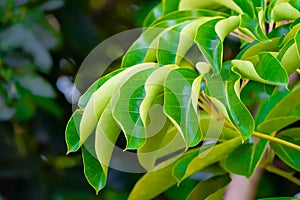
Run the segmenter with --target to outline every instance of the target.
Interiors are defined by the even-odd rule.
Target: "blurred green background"
[[[83,60],[94,47],[107,38],[123,31],[142,26],[142,22],[148,12],[159,0],[66,0],[0,0],[0,141],[0,200],[5,199],[105,199],[126,199],[135,182],[141,175],[137,174],[129,174],[111,170],[108,179],[108,186],[97,196],[84,177],[80,152],[66,157],[66,147],[64,139],[64,131],[67,121],[72,114],[71,95],[75,76]],[[263,190],[259,190],[260,196],[279,195],[282,190],[287,194],[289,190],[295,190],[289,183],[283,184],[281,179],[273,175],[266,173],[262,181]],[[183,182],[179,188],[172,188],[157,199],[181,199],[197,182],[188,180]],[[234,42],[231,46],[237,46]],[[281,186],[281,190],[275,189]]]

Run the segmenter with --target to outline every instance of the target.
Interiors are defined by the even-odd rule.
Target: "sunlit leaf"
[[[235,71],[236,71],[244,77],[249,79],[263,83],[280,86],[285,87],[287,87],[288,82],[288,78],[285,69],[282,67],[280,63],[272,54],[268,53],[259,53],[258,55],[259,59],[258,63],[255,66],[249,61],[233,60],[232,63],[233,66]]]
[[[186,147],[189,147],[197,145],[202,137],[201,130],[198,123],[197,107],[198,97],[200,91],[201,77],[198,77],[198,73],[188,69],[181,68],[170,71],[166,79],[164,84],[165,90],[164,111],[165,113],[178,130],[184,139],[186,143]]]
[[[145,65],[144,69],[138,72],[135,70],[132,75],[127,75],[131,77],[123,82],[120,87],[116,92],[113,99],[113,116],[114,118],[122,129],[125,135],[127,142],[126,149],[136,149],[140,147],[144,144],[145,140],[145,128],[141,118],[139,109],[142,101],[145,96],[145,84],[146,80],[149,76],[157,67],[157,64],[152,64]]]
[[[208,146],[203,148],[199,148],[192,150],[188,152],[179,159],[176,163],[173,169],[173,174],[177,181],[181,181],[190,176],[196,172],[202,170],[203,168],[208,166],[222,159],[240,145],[241,145],[241,140],[239,137],[232,139],[219,144],[213,145]]]
[[[79,107],[83,110],[84,110],[89,100],[94,92],[99,88],[107,81],[112,77],[123,71],[124,70],[123,68],[118,70],[117,70],[110,73],[102,77],[93,83],[88,89],[80,98],[78,102]]]
[[[272,10],[271,17],[275,22],[279,21],[288,20],[294,20],[300,17],[300,12],[290,4],[287,2],[281,2],[274,6],[274,9]]]

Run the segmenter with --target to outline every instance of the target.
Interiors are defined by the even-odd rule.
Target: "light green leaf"
[[[72,153],[70,152],[75,152],[79,149],[80,145],[79,130],[79,126],[81,119],[82,115],[80,112],[80,110],[76,110],[71,117],[68,122],[66,127],[65,134],[65,138],[67,146],[67,154]]]
[[[262,123],[258,126],[258,130],[265,133],[272,133],[272,132],[280,130],[297,121],[300,120],[300,116],[283,116],[281,117],[273,118],[269,120],[267,120]]]
[[[228,171],[232,173],[245,176],[248,178],[251,176],[257,167],[265,152],[268,142],[268,141],[263,139],[259,139],[259,142],[256,144],[249,144],[251,143],[241,145],[234,150],[225,161],[225,166]]]
[[[297,46],[294,39],[293,39],[288,42],[283,47],[280,51],[277,57],[280,62],[285,69],[288,75],[289,75],[295,71],[300,65],[300,57],[298,53]],[[300,35],[298,34],[297,34],[298,36]]]
[[[298,57],[300,57],[300,31],[299,29],[295,35],[295,37],[294,37],[297,49]]]
[[[184,21],[192,20],[197,19],[208,17],[229,17],[226,13],[209,10],[203,9],[197,9],[193,10],[184,10],[173,12],[163,16],[155,21],[152,25],[158,26],[156,25],[158,25],[162,22],[174,20],[184,19]]]
[[[95,151],[94,147],[95,149],[94,141],[89,141],[88,143],[89,145],[86,144],[82,146],[82,156],[84,168],[84,173],[86,178],[89,183],[95,190],[97,194],[106,184],[106,178],[102,168],[99,162],[96,157]]]
[[[145,96],[145,88],[144,88],[146,80],[153,71],[157,69],[157,65],[153,63],[145,65],[144,69],[137,72],[132,70],[132,74],[127,75],[128,79],[121,83],[119,90],[117,90],[112,100],[113,102],[113,116],[114,118],[122,129],[125,135],[127,142],[126,149],[136,149],[140,147],[144,144],[145,140],[145,128],[141,118],[139,109],[142,101]]]
[[[181,181],[190,176],[196,172],[201,170],[206,167],[214,163],[219,161],[224,158],[224,157],[230,153],[242,143],[240,137],[239,137],[232,139],[219,144],[214,145],[210,145],[206,147],[202,147],[189,151],[178,160],[175,165],[173,169],[173,174],[177,181]]]
[[[144,126],[146,126],[148,122],[148,116],[150,109],[158,95],[163,94],[164,90],[164,83],[168,73],[177,67],[176,65],[168,65],[159,68],[152,73],[147,79],[145,83],[145,92],[146,94],[140,105],[140,114],[142,121],[144,124]]]
[[[187,148],[198,144],[202,137],[201,130],[198,123],[197,107],[198,97],[200,91],[201,77],[198,77],[197,73],[191,70],[183,68],[181,68],[170,71],[166,79],[164,84],[165,90],[164,111],[165,113],[178,130],[184,139],[186,143]]]
[[[99,88],[93,93],[89,99],[87,104],[85,106],[84,100],[82,100],[82,104],[84,108],[83,113],[82,119],[80,123],[80,145],[82,145],[88,137],[92,134],[96,127],[98,121],[102,113],[111,99],[113,93],[116,87],[118,87],[119,81],[123,78],[126,73],[125,71],[122,73],[116,74],[116,75],[112,77],[108,80]],[[133,67],[134,70],[137,67]]]
[[[263,83],[285,87],[287,87],[288,82],[288,78],[287,74],[285,70],[281,65],[279,61],[270,53],[265,52],[267,53],[259,53],[258,55],[259,59],[258,63],[254,66],[251,61],[233,60],[232,63],[233,69],[244,77],[249,79]]]
[[[95,141],[95,150],[97,157],[97,158],[100,163],[106,180],[107,176],[108,169],[113,151],[115,147],[115,144],[119,135],[121,130],[120,129],[113,118],[112,113],[112,107],[110,102],[109,104],[105,109],[102,114],[98,122],[96,130]]]
[[[215,193],[227,186],[230,182],[231,180],[229,176],[227,175],[223,176],[215,176],[206,180],[200,182],[192,191],[189,195],[187,199],[192,200],[197,200],[201,199],[205,200]]]
[[[271,147],[274,151],[276,155],[288,165],[294,169],[298,171],[300,171],[300,156],[299,151],[281,144],[274,142],[270,142]],[[284,140],[295,144],[299,146],[300,146],[300,142],[299,141],[295,141],[292,139],[287,137],[281,136],[279,138]]]
[[[200,0],[202,1],[194,0],[181,0],[179,6],[179,10],[185,10],[202,9],[217,10],[223,7],[223,6],[219,4],[215,1],[209,0]]]
[[[128,198],[128,200],[152,199],[158,195],[172,186],[176,184],[176,180],[172,175],[171,171],[172,173],[173,164],[155,171],[153,171],[146,173],[143,177],[138,180],[131,192]]]
[[[99,88],[107,81],[114,76],[118,74],[124,70],[125,69],[119,69],[117,70],[112,72],[102,77],[93,83],[88,89],[80,98],[78,102],[79,107],[83,110],[84,110],[93,93]]]
[[[276,22],[286,20],[294,20],[300,17],[300,12],[290,4],[287,2],[283,2],[276,4],[273,9],[271,13],[271,18]]]

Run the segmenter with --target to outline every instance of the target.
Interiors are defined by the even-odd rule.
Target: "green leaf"
[[[298,127],[294,127],[296,128],[292,128],[281,131],[278,135],[278,136],[287,137],[291,138],[296,141],[300,141],[300,128]]]
[[[244,14],[240,15],[241,20],[240,27],[240,28],[249,30],[253,36],[259,40],[266,41],[268,40],[267,36],[265,34],[262,29],[258,19],[252,17],[247,14]]]
[[[255,12],[255,8],[252,2],[253,1],[245,0],[234,0],[232,1],[236,3],[234,4],[237,4],[240,8],[241,10],[242,8],[243,13],[247,14],[248,16],[252,18],[256,17]]]
[[[176,184],[176,180],[172,175],[172,170],[173,164],[172,164],[168,166],[157,170],[146,173],[143,177],[138,180],[131,192],[128,198],[128,200],[152,199],[158,195],[172,186]]]
[[[80,136],[79,130],[79,126],[81,119],[82,115],[80,112],[80,110],[76,110],[71,117],[68,122],[66,127],[65,134],[65,138],[67,146],[67,154],[71,153],[72,152],[76,152],[80,147],[80,139],[79,134]]]
[[[212,66],[214,73],[217,74],[220,72],[222,64],[222,56],[223,52],[222,43],[220,39],[215,30],[215,28],[216,24],[221,20],[219,19],[213,19],[199,26],[195,39],[195,41],[203,55]]]
[[[300,97],[299,99],[300,93],[300,85],[299,85],[292,89],[279,103],[278,102],[275,106],[269,113],[266,118],[266,120],[268,120],[280,117],[287,116],[295,115],[300,116]]]
[[[215,176],[206,180],[200,182],[192,191],[189,195],[187,199],[191,200],[206,199],[210,196],[227,186],[230,182],[231,180],[229,176],[227,175],[223,176]]]
[[[281,117],[273,118],[269,120],[267,120],[265,121],[258,126],[258,130],[265,133],[272,133],[272,132],[280,130],[297,121],[300,120],[300,116],[285,116]]]
[[[191,70],[183,68],[181,68],[170,71],[165,81],[164,85],[165,89],[164,112],[175,126],[185,140],[187,148],[198,144],[202,137],[201,130],[198,123],[197,107],[198,97],[200,91],[201,77],[198,77],[197,73]]]
[[[288,93],[288,91],[286,90],[278,90],[266,101],[265,101],[259,109],[256,116],[256,126],[257,126],[265,121],[266,118],[270,111],[271,110],[276,106],[278,102],[282,100]]]
[[[143,25],[143,27],[147,27],[151,25],[152,23],[163,15],[163,12],[162,3],[157,4],[152,10],[151,8],[151,10],[148,14],[144,20]]]
[[[226,160],[225,162],[225,166],[228,171],[232,173],[245,176],[248,178],[251,176],[257,167],[265,152],[268,142],[268,141],[263,139],[259,139],[259,142],[255,144],[252,143],[244,144],[235,149],[229,156]]]
[[[272,198],[261,198],[257,200],[297,200],[300,198],[296,197],[274,197]]]
[[[78,102],[79,107],[83,110],[84,110],[93,93],[98,89],[107,81],[114,76],[118,74],[124,70],[125,69],[119,69],[117,70],[112,72],[102,77],[93,83],[88,89],[80,98]]]
[[[126,70],[121,73],[117,74],[109,79],[99,88],[92,94],[88,100],[88,101],[87,105],[82,99],[81,105],[84,107],[82,119],[80,123],[80,145],[82,145],[85,141],[94,131],[96,127],[98,121],[102,113],[110,101],[114,92],[114,91],[118,86],[119,88],[119,82],[126,74],[130,70]],[[132,70],[138,70],[135,68],[140,68],[139,64],[136,66],[129,69]],[[89,92],[88,91],[86,98],[87,96],[88,98]]]
[[[120,129],[116,123],[112,115],[112,109],[111,102],[105,109],[102,114],[98,122],[96,130],[95,139],[95,150],[97,157],[97,158],[101,165],[105,178],[107,178],[107,175],[108,169],[113,151],[115,147],[115,144],[119,135],[121,130]]]
[[[123,57],[122,60],[122,65],[121,63],[122,68],[126,68],[138,64],[145,62],[145,58],[147,54],[152,53],[152,57],[151,55],[152,60],[150,61],[156,61],[155,55],[156,49],[151,47],[151,45],[155,39],[161,32],[165,30],[164,28],[160,28],[154,27],[155,28],[150,28],[145,31],[131,46]],[[149,61],[149,57],[148,55],[148,59],[147,61]]]
[[[299,67],[300,63],[300,57],[298,53],[297,46],[294,39],[292,39],[284,45],[282,49],[280,51],[277,57],[281,64],[285,69],[288,75],[289,75],[295,71]],[[297,31],[298,35],[294,37],[300,37],[300,33],[298,32]]]
[[[152,73],[147,79],[145,83],[145,96],[141,103],[140,108],[140,115],[142,120],[144,124],[144,126],[146,126],[148,122],[149,113],[150,109],[158,96],[164,92],[164,83],[167,76],[170,71],[178,67],[174,65],[168,65],[159,68]]]
[[[102,168],[99,162],[96,157],[95,151],[94,147],[95,149],[94,141],[92,141],[88,142],[89,145],[86,144],[82,146],[82,154],[84,169],[84,173],[86,178],[89,183],[95,190],[97,194],[105,186],[106,182],[106,178]]]
[[[271,147],[274,151],[276,155],[288,165],[294,169],[298,171],[300,171],[300,156],[299,151],[281,144],[274,142],[270,142]],[[292,139],[287,137],[281,136],[279,138],[284,140],[295,144],[299,146],[300,146],[300,142],[299,141],[295,141]]]
[[[189,151],[180,158],[176,163],[173,169],[173,174],[177,181],[181,181],[190,176],[196,172],[201,170],[206,167],[222,159],[240,145],[241,145],[241,140],[238,136],[237,138],[232,139],[216,145],[210,146],[212,145],[202,147]]]
[[[179,4],[180,0],[162,0],[163,14],[164,15],[165,15],[171,12],[178,10],[179,6]]]
[[[259,59],[258,63],[254,66],[251,61],[233,60],[232,63],[233,69],[244,77],[249,79],[252,80],[267,84],[285,87],[287,87],[288,82],[288,78],[287,74],[285,70],[281,65],[279,61],[270,53],[259,53],[258,55]]]
[[[197,0],[181,0],[180,4],[179,5],[179,10],[187,10],[200,9],[217,10],[222,8],[224,6],[217,3],[220,1],[204,0],[199,1]],[[229,4],[232,5],[232,3]],[[231,1],[226,1],[229,2]]]
[[[240,76],[234,72],[230,68],[230,62],[224,64],[221,72],[222,76],[217,76],[211,77],[210,74],[205,74],[204,78],[206,81],[206,87],[207,94],[214,105],[217,109],[225,118],[229,120],[234,127],[238,130],[244,140],[250,137],[254,129],[254,121],[252,116],[243,103],[240,99],[239,95],[238,86],[240,82]]]
[[[157,25],[161,23],[162,22],[168,21],[170,22],[172,20],[184,19],[184,21],[192,20],[197,19],[208,17],[229,17],[226,13],[209,10],[203,9],[196,9],[194,10],[186,10],[176,11],[163,16],[155,21],[152,25]]]
[[[113,116],[114,118],[122,129],[125,135],[127,142],[126,149],[136,149],[142,146],[145,142],[145,128],[141,118],[139,109],[142,101],[145,96],[145,84],[146,80],[153,71],[157,69],[157,65],[153,63],[149,63],[144,66],[144,69],[138,68],[141,70],[137,72],[137,70],[132,71],[133,75],[129,74],[127,75],[128,79],[121,83],[121,85],[119,89],[116,93],[113,99]]]
[[[273,9],[271,13],[271,18],[276,22],[286,20],[294,20],[300,17],[300,12],[290,4],[287,2],[281,2],[277,4],[276,4]]]

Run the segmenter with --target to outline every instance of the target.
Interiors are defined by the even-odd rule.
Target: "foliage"
[[[99,79],[79,100],[79,108],[70,119],[66,131],[66,140],[69,154],[82,148],[85,177],[98,193],[106,184],[109,163],[118,137],[123,133],[127,141],[125,150],[136,150],[138,158],[142,166],[149,170],[136,184],[128,199],[152,199],[174,185],[179,184],[197,172],[208,170],[211,174],[210,178],[203,181],[190,192],[189,199],[199,195],[206,199],[222,199],[226,185],[230,182],[228,172],[250,177],[259,166],[299,185],[300,180],[292,174],[300,171],[299,154],[299,129],[294,127],[300,116],[299,85],[298,78],[293,78],[300,64],[299,30],[300,14],[298,1],[261,1],[249,0],[245,1],[235,0],[208,1],[164,0],[150,11],[144,22],[145,30],[132,45],[123,57],[120,69]],[[175,139],[178,134],[180,137],[175,148],[168,151],[169,155],[184,148],[184,153],[168,159],[158,165],[156,161],[163,159],[164,153],[154,154],[150,164],[143,161],[143,152],[160,150]],[[224,59],[224,41],[237,37],[242,44],[238,55]],[[159,133],[150,128],[152,121],[150,109],[159,104],[161,110],[155,113],[155,117],[167,119],[165,125]],[[286,172],[278,168],[274,161],[278,159],[290,167],[292,172]],[[219,135],[209,134],[209,124],[213,126],[221,126]],[[218,164],[218,170],[209,171],[209,167]],[[215,141],[214,145],[205,145],[207,139]],[[252,100],[251,95],[260,96],[258,101]],[[196,52],[196,57],[189,56]],[[212,181],[215,189],[211,188]],[[219,171],[224,171],[220,176]]]

